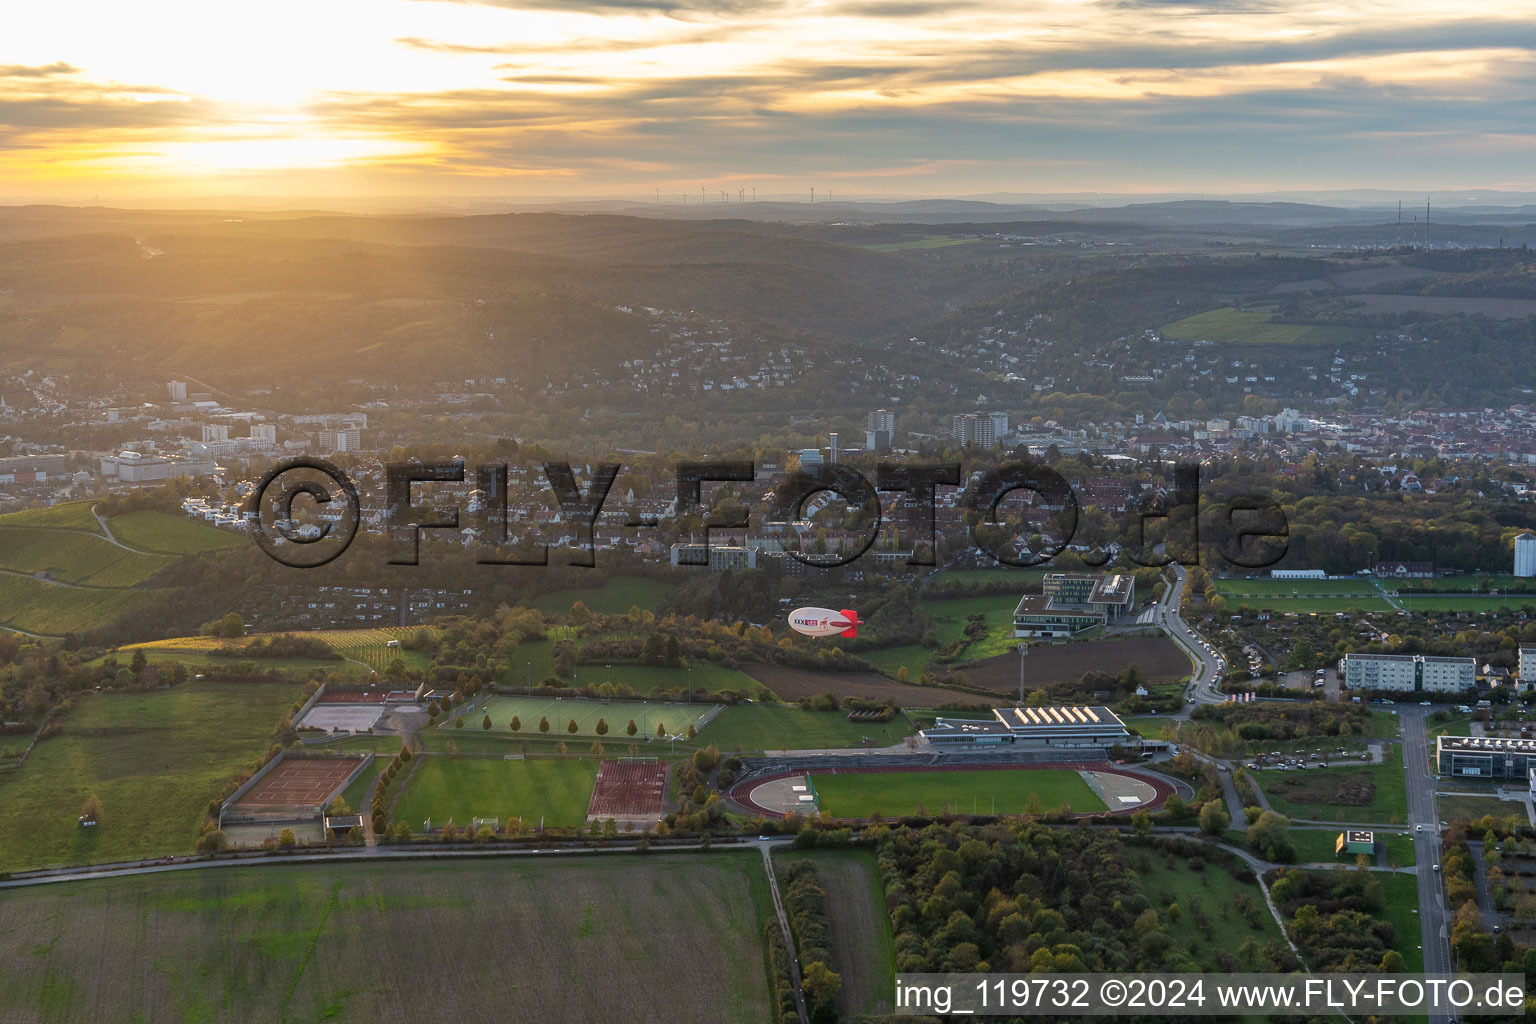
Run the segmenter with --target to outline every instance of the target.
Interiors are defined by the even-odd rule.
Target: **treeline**
[[[830,951],[830,925],[826,910],[826,894],[820,883],[816,865],[808,860],[794,860],[781,877],[782,897],[796,943],[801,970],[802,990],[811,1024],[835,1024],[838,1019],[837,997],[842,983],[841,976],[830,969],[832,958]]]

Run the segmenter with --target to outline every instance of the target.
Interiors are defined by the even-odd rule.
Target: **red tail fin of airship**
[[[849,628],[840,633],[839,635],[846,638],[856,638],[858,634],[857,626],[863,624],[855,610],[844,609],[839,612],[849,624]]]

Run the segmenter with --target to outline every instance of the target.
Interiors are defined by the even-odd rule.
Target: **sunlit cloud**
[[[1536,90],[1536,23],[1491,0],[1287,0],[956,0],[334,0],[325,4],[283,0],[251,7],[186,0],[66,0],[36,9],[0,42],[0,188],[9,196],[79,195],[85,187],[180,194],[244,176],[271,190],[313,188],[329,176],[349,187],[400,192],[477,194],[506,179],[528,194],[639,194],[726,182],[828,180],[876,192],[893,180],[935,192],[1163,187],[1195,181],[1208,188],[1327,166],[1340,187],[1411,173],[1456,186],[1526,179]],[[1405,163],[1404,154],[1432,139],[1437,150]]]

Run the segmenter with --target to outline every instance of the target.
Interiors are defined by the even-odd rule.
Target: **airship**
[[[822,637],[837,635],[854,639],[858,634],[857,627],[862,623],[855,611],[846,609],[838,611],[817,607],[804,607],[792,611],[789,616],[789,624],[796,631],[807,636]]]

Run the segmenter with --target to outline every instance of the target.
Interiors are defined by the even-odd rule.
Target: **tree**
[[[1230,826],[1230,816],[1222,805],[1221,801],[1212,799],[1205,802],[1202,806],[1199,817],[1199,823],[1201,831],[1208,835],[1221,836]]]
[[[82,822],[96,823],[98,824],[102,821],[103,807],[101,800],[95,794],[91,794],[85,801],[81,809],[80,815]]]
[[[1131,822],[1138,835],[1146,835],[1150,830],[1152,826],[1152,821],[1150,815],[1144,810],[1139,810],[1131,816]]]
[[[429,721],[434,720],[441,714],[441,709],[437,701],[433,700],[428,706]]]
[[[279,834],[277,844],[280,849],[291,849],[297,846],[297,839],[294,831],[290,828],[283,828]]]
[[[510,721],[509,726],[512,732],[516,733],[520,731],[522,724],[518,716],[514,716]]]
[[[609,732],[609,727],[604,719],[600,718],[596,724],[595,731],[598,736],[604,736]]]
[[[131,672],[135,677],[140,676],[147,665],[147,657],[142,649],[135,649],[131,663]]]
[[[591,747],[591,753],[596,756],[602,756],[605,752],[604,746],[601,740],[594,740],[594,741]]]
[[[547,717],[541,717],[541,719],[538,727],[540,732],[546,734],[550,731],[550,725]]]
[[[200,852],[209,853],[219,853],[224,851],[228,845],[226,833],[219,829],[212,829],[200,836],[197,842],[197,848]]]
[[[486,713],[482,721],[482,729],[488,731],[492,728],[492,722],[488,713]]]
[[[657,738],[663,738],[667,735],[664,724],[659,722],[657,727],[656,734]]]
[[[627,734],[632,737],[637,734],[638,728],[635,721],[632,718],[628,723],[626,730]]]
[[[836,1002],[842,980],[840,975],[832,971],[822,962],[818,960],[807,964],[802,972],[802,987],[810,1019],[817,1024],[829,1024],[837,1019]]]
[[[464,720],[462,716],[460,716],[455,719],[455,728],[462,729],[464,726]]]
[[[1287,862],[1295,857],[1286,833],[1289,825],[1288,819],[1272,810],[1265,810],[1259,816],[1248,828],[1248,844],[1253,851],[1268,860],[1280,862]]]
[[[580,730],[577,722],[573,717],[569,722],[567,728],[567,733],[574,735]]]
[[[562,755],[566,754],[568,749],[564,740],[557,741],[555,748],[555,753],[558,755]]]

